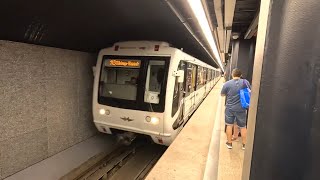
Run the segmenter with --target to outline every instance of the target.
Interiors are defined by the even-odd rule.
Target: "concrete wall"
[[[97,133],[92,120],[92,114],[91,109],[93,76],[91,68],[96,63],[96,55],[82,52],[39,46],[21,43],[5,41],[0,41],[0,179],[4,178],[63,150],[92,136]]]

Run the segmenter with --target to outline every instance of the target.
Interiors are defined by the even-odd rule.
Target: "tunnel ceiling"
[[[232,33],[236,33],[240,35],[240,38],[243,38],[249,27],[257,14],[259,10],[261,0],[237,0],[236,2],[232,27]],[[232,47],[232,43],[230,43],[229,46],[229,52],[231,52]],[[232,41],[233,41],[232,37],[231,40]]]
[[[0,39],[22,42],[41,45],[97,53],[100,49],[111,46],[114,43],[119,41],[136,40],[152,40],[165,41],[170,43],[175,47],[184,49],[184,51],[214,66],[215,64],[208,54],[200,45],[180,21],[164,0],[76,0],[4,0],[0,2]]]
[[[234,15],[232,28],[232,32],[241,33],[239,34],[244,35],[248,29],[251,23],[256,15],[257,11],[259,8],[260,4],[260,0],[237,0],[236,3]]]

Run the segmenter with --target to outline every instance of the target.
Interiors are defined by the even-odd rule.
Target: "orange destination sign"
[[[110,67],[123,67],[138,68],[140,67],[141,61],[139,60],[127,60],[115,59],[111,59],[106,61],[105,66]]]

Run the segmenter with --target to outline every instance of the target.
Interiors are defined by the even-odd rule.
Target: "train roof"
[[[159,49],[156,51],[158,51],[164,48],[166,49],[168,48],[173,50],[173,51],[181,53],[187,56],[188,56],[189,60],[185,60],[188,62],[190,62],[199,65],[216,69],[210,65],[194,57],[179,49],[172,46],[167,42],[161,41],[147,41],[141,40],[143,41],[123,41],[114,43],[112,47],[105,48],[100,50],[100,52],[101,52],[112,49],[130,50],[139,49],[144,50],[153,49],[151,50]]]

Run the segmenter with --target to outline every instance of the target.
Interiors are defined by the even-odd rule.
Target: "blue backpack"
[[[250,87],[247,84],[245,80],[243,80],[243,84],[247,87],[245,88],[244,88],[239,91],[240,96],[240,100],[242,108],[247,109],[249,108],[251,93]]]

